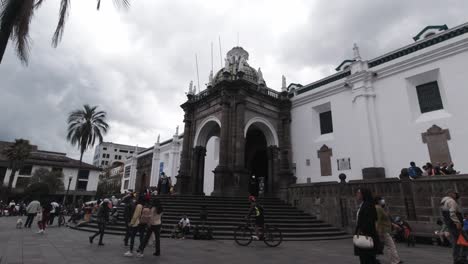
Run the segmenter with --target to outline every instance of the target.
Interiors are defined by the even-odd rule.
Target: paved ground
[[[359,263],[357,258],[353,256],[351,242],[350,240],[311,242],[284,242],[279,248],[268,248],[261,242],[255,242],[247,247],[239,247],[232,241],[202,241],[162,239],[161,244],[162,255],[158,257],[152,256],[152,249],[146,251],[147,255],[143,259],[127,258],[122,256],[126,250],[123,246],[122,238],[118,236],[108,235],[104,237],[105,246],[99,248],[96,244],[90,245],[88,239],[89,233],[64,228],[50,227],[44,235],[35,234],[37,227],[30,229],[15,229],[16,218],[0,217],[0,264],[7,264],[23,263],[28,264],[67,263],[72,264],[95,263],[155,263],[157,258],[157,263],[256,263]],[[403,260],[409,264],[448,264],[452,262],[446,258],[450,255],[449,249],[434,246],[421,245],[415,248],[398,247]]]

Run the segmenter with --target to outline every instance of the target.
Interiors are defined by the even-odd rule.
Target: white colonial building
[[[178,128],[172,139],[161,142],[159,136],[154,146],[140,151],[134,151],[132,156],[126,160],[124,167],[124,171],[122,179],[121,191],[139,189],[140,186],[153,187],[157,186],[160,174],[163,172],[175,183],[180,163],[180,154],[182,146],[183,135],[178,135]],[[140,181],[137,181],[137,174]]]
[[[468,163],[464,162],[468,154],[468,142],[465,138],[468,134],[468,110],[466,106],[468,95],[468,77],[466,63],[468,59],[468,23],[449,29],[445,26],[428,26],[413,38],[413,43],[373,59],[361,58],[357,44],[353,48],[353,58],[345,60],[336,68],[337,73],[306,85],[292,83],[287,88],[284,77],[281,92],[276,92],[267,87],[260,71],[249,68],[250,73],[243,75],[258,81],[260,93],[291,104],[290,116],[281,114],[281,126],[272,125],[265,129],[259,129],[266,139],[283,137],[282,151],[276,152],[278,144],[268,144],[268,151],[263,154],[268,156],[267,171],[276,170],[280,164],[270,163],[281,155],[281,173],[287,177],[289,169],[294,175],[297,183],[332,181],[337,181],[340,174],[345,173],[348,180],[390,177],[398,177],[401,169],[409,166],[410,161],[415,161],[420,167],[428,161],[434,164],[454,162],[456,170],[468,172]],[[160,143],[159,138],[153,147],[135,153],[126,161],[122,183],[122,191],[131,189],[138,190],[145,186],[156,186],[161,172],[165,172],[175,184],[181,161],[185,160],[182,154],[183,136],[176,133],[172,139]],[[208,142],[198,155],[205,166],[197,166],[204,170],[203,181],[203,192],[209,195],[213,189],[214,176],[213,172],[219,163],[220,152],[219,121],[217,130],[203,138]],[[230,78],[226,67],[232,64],[228,57],[224,71],[220,70],[215,79],[210,73],[210,84]],[[205,90],[196,95],[190,85],[188,101],[207,97],[213,92]],[[254,116],[247,116],[245,120],[237,117],[238,127],[247,129]],[[238,71],[245,71],[248,54],[239,63]],[[189,131],[197,139],[204,124],[198,124],[199,130]],[[201,111],[210,112],[217,104],[206,104]],[[185,144],[191,148],[198,147],[197,142]],[[255,108],[261,112],[261,103]],[[241,50],[246,53],[242,48],[237,47],[232,50]],[[192,158],[192,164],[198,162]],[[186,128],[191,126],[186,122]]]
[[[97,189],[100,171],[98,167],[82,162],[80,166],[80,161],[68,157],[63,153],[39,150],[37,146],[33,145],[31,155],[25,162],[23,166],[15,175],[12,186],[17,192],[22,192],[28,185],[35,171],[42,168],[52,171],[60,171],[63,175],[64,190],[67,190],[69,181],[71,194],[82,196],[94,196]],[[8,185],[11,173],[8,159],[1,153],[14,143],[8,142],[0,141],[0,182],[4,185]]]
[[[456,170],[468,171],[468,165],[465,161],[468,154],[468,142],[465,138],[468,134],[468,109],[466,105],[468,94],[468,79],[466,63],[468,59],[468,24],[449,29],[445,26],[428,26],[414,38],[415,42],[411,44],[369,60],[361,57],[357,46],[354,47],[354,58],[346,61],[338,67],[336,74],[304,86],[292,84],[290,88],[292,107],[291,140],[292,138],[293,160],[298,183],[327,181],[336,180],[339,173],[345,173],[349,179],[362,179],[362,177],[397,177],[402,167],[408,167],[410,161],[414,161],[421,166],[427,162],[437,163],[454,162]]]

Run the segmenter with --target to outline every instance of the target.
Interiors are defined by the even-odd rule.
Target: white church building
[[[336,68],[337,73],[306,85],[292,83],[287,87],[283,82],[282,93],[286,93],[291,103],[290,128],[291,153],[284,154],[290,156],[291,169],[297,183],[337,181],[340,174],[345,173],[348,180],[398,177],[400,170],[412,161],[421,166],[429,162],[434,164],[453,163],[458,171],[468,172],[468,164],[465,160],[468,154],[468,109],[466,103],[468,99],[468,23],[450,29],[445,25],[426,27],[413,38],[413,43],[375,58],[362,58],[358,46],[354,45],[352,58],[345,60]],[[136,189],[142,186],[156,186],[160,173],[164,171],[175,182],[179,171],[184,137],[176,132],[172,139],[157,143],[152,147],[134,154],[126,162],[121,190]],[[207,143],[204,171],[204,193],[210,194],[213,189],[213,171],[218,164],[219,150],[219,137],[213,135]],[[278,128],[273,127],[271,133],[277,137]]]

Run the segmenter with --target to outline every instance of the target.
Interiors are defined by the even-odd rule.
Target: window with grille
[[[331,133],[333,132],[332,115],[331,111],[327,111],[319,114],[320,122],[320,126],[321,134],[326,134]]]
[[[431,82],[416,86],[416,89],[421,113],[424,113],[438,110],[443,109],[443,105],[438,85],[437,81]]]
[[[131,168],[132,167],[129,166],[125,167],[124,172],[124,176],[125,178],[129,178],[130,176],[130,172]]]

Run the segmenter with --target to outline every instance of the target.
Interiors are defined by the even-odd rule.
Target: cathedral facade
[[[337,73],[306,85],[294,83],[287,85],[284,76],[281,89],[275,90],[267,86],[260,69],[256,70],[248,64],[249,54],[242,47],[235,47],[227,53],[224,67],[215,74],[211,73],[207,88],[196,95],[194,87],[190,85],[187,100],[181,106],[184,111],[184,131],[182,136],[177,131],[172,139],[161,143],[157,141],[154,147],[135,154],[127,161],[121,190],[132,189],[137,190],[157,183],[160,173],[164,171],[176,184],[175,192],[183,194],[236,196],[248,193],[248,180],[254,175],[261,179],[265,194],[283,196],[289,185],[296,183],[337,181],[340,174],[346,174],[348,179],[396,178],[401,168],[408,167],[411,160],[421,166],[427,162],[434,164],[454,163],[457,170],[468,172],[468,163],[463,161],[468,154],[468,124],[468,112],[466,106],[468,76],[465,65],[468,60],[468,23],[451,29],[444,25],[426,27],[413,38],[413,43],[373,59],[362,58],[357,44],[353,48],[353,57],[345,60],[336,69]]]

